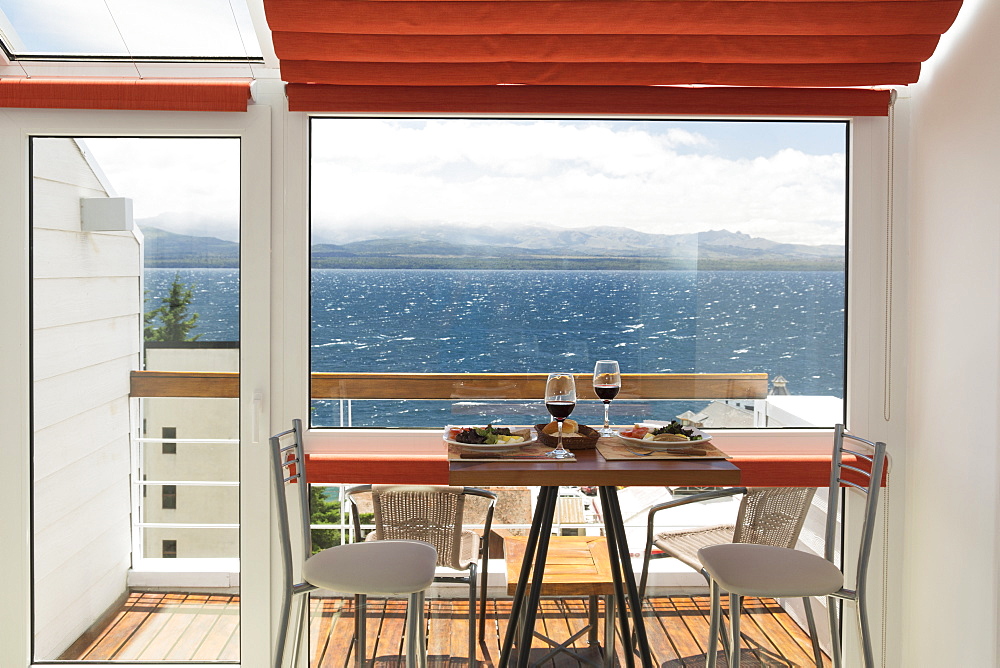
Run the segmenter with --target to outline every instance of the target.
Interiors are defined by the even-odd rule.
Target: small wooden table
[[[541,596],[588,596],[588,624],[565,641],[560,643],[537,632],[533,635],[547,641],[554,649],[535,660],[540,665],[559,652],[564,652],[599,668],[612,666],[614,661],[615,621],[615,591],[607,540],[599,536],[553,536],[550,540],[540,592]],[[507,576],[507,593],[512,596],[516,593],[528,538],[515,536],[504,537],[504,545]],[[603,597],[605,602],[605,643],[602,663],[568,649],[575,640],[587,632],[590,648],[600,651],[597,629],[598,623],[598,597]]]

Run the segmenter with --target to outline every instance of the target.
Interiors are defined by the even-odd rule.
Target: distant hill
[[[145,266],[151,268],[210,267],[235,268],[239,266],[239,243],[222,240],[217,238],[177,234],[154,227],[140,226],[144,239],[144,256]]]
[[[644,269],[751,269],[838,270],[844,267],[844,246],[786,244],[723,230],[674,235],[651,234],[610,226],[579,229],[551,229],[540,227],[526,227],[513,230],[441,226],[422,229],[416,232],[339,244],[315,244],[312,248],[312,263],[314,268],[375,268]],[[146,267],[238,267],[239,244],[214,238],[175,234],[152,227],[142,228],[146,238]]]

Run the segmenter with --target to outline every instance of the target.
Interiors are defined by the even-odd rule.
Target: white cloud
[[[649,232],[674,233],[726,228],[787,243],[843,243],[845,155],[813,155],[779,144],[770,155],[744,159],[720,157],[710,137],[674,128],[661,134],[607,123],[561,124],[551,122],[455,121],[399,122],[384,120],[314,122],[314,223],[322,234],[334,226],[382,223],[468,223],[501,225],[537,223],[569,227],[622,225]]]
[[[134,215],[137,220],[159,218],[165,228],[182,233],[217,236],[235,240],[239,235],[240,191],[239,140],[207,138],[90,138],[82,141],[95,157],[118,195],[133,198]]]
[[[711,136],[674,127],[655,133],[640,127],[604,122],[576,123],[449,120],[409,121],[314,121],[313,218],[316,240],[337,239],[337,229],[380,225],[446,223],[503,226],[533,224],[578,227],[621,225],[648,232],[671,233],[726,229],[789,243],[843,244],[845,154],[814,155],[780,143],[757,157],[729,157]],[[136,219],[156,218],[167,230],[237,239],[239,202],[239,145],[236,139],[168,139],[85,139],[120,195],[134,197]]]

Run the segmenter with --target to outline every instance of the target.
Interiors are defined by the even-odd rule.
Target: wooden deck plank
[[[119,612],[107,616],[105,628],[93,628],[75,644],[77,656],[63,655],[68,660],[239,661],[239,597],[174,594],[135,594],[127,598]],[[487,600],[487,630],[476,661],[469,666],[467,599],[427,599],[429,663],[436,668],[497,668],[500,645],[509,625],[510,598]],[[644,613],[655,665],[664,668],[703,667],[708,629],[709,602],[707,596],[647,598]],[[745,603],[742,628],[750,643],[744,646],[743,657],[747,666],[812,666],[809,636],[771,599],[747,599]],[[353,666],[354,598],[322,598],[312,600],[310,632],[311,664],[317,668],[348,668]],[[379,668],[401,668],[405,637],[405,599],[369,599],[367,657]],[[562,641],[587,623],[587,597],[542,598],[537,630]],[[575,667],[580,663],[564,653],[546,664],[551,668]],[[616,654],[620,666],[625,664],[619,630]],[[589,650],[586,634],[573,644],[578,649]],[[599,629],[600,643],[605,644],[602,624]]]
[[[162,625],[158,625],[157,633],[138,657],[138,661],[147,661],[164,660],[188,632],[197,610],[201,608],[205,597],[198,594],[187,594],[180,600],[171,600],[169,596],[165,597],[165,601],[170,603],[162,607],[162,612],[158,611],[154,614],[154,618],[163,615],[164,619]]]
[[[331,634],[326,654],[321,665],[325,668],[347,668],[355,663],[355,654],[358,650],[354,638],[354,632],[355,618],[358,613],[354,597],[344,599],[344,604],[341,610],[341,614]]]
[[[489,599],[487,607],[487,620],[485,637],[480,646],[480,657],[482,661],[481,666],[488,668],[498,668],[501,645],[506,635],[511,613],[511,599]]]
[[[374,655],[373,665],[377,668],[402,668],[402,658],[405,652],[404,643],[404,633],[406,617],[407,601],[403,599],[385,599],[383,603],[383,614]]]
[[[427,603],[428,617],[427,621],[428,635],[427,639],[428,659],[428,667],[433,668],[445,668],[450,664],[451,648],[451,628],[455,621],[455,616],[450,600],[440,599],[429,599]]]
[[[92,628],[73,644],[60,658],[67,659],[108,660],[116,657],[123,648],[127,648],[137,631],[163,598],[164,594],[143,594],[134,592],[128,596],[122,608],[115,614],[106,617],[104,628],[99,626]]]
[[[807,631],[799,626],[792,618],[779,607],[773,613],[776,620],[784,629],[787,634],[802,648],[804,653],[809,657],[809,661],[806,665],[814,665],[812,658],[813,652],[811,639]],[[820,610],[818,612],[814,601],[813,605],[814,613],[816,613],[816,625],[822,625],[827,624],[827,618],[824,611]],[[832,666],[832,659],[824,654],[822,658],[824,666]]]
[[[217,620],[221,617],[222,610],[211,595],[194,595],[191,602],[196,604],[196,608],[189,608],[185,605],[185,615],[190,615],[190,620],[185,631],[167,653],[166,660],[170,661],[181,660],[189,660],[208,637],[209,633]]]
[[[451,668],[466,668],[470,666],[469,660],[468,633],[468,599],[452,599],[453,620],[450,626],[450,660],[447,665]]]
[[[221,607],[213,610],[216,618],[214,624],[205,636],[202,642],[192,654],[190,659],[196,661],[215,661],[219,660],[228,644],[235,638],[235,642],[239,642],[239,627],[240,621],[238,597],[230,596],[223,597],[213,597],[213,603]]]
[[[310,665],[320,666],[325,665],[325,659],[331,645],[335,626],[344,614],[350,614],[349,608],[354,602],[350,599],[319,597],[311,597],[310,629]]]
[[[678,657],[685,667],[704,663],[705,657],[705,650],[700,638],[707,638],[708,628],[707,624],[702,625],[703,619],[698,611],[697,605],[689,596],[678,596],[664,599],[664,605],[669,617],[673,620],[669,633]],[[671,607],[673,611],[669,612]]]
[[[789,635],[784,627],[776,618],[778,611],[785,614],[773,599],[765,599],[753,598],[747,600],[744,606],[744,613],[753,620],[770,641],[771,647],[790,665],[809,665],[813,663],[811,651],[801,646],[794,638]]]

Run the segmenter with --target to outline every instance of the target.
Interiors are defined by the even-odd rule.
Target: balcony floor
[[[61,659],[75,660],[160,661],[235,661],[239,660],[238,597],[135,592],[110,621],[78,641]],[[656,666],[666,668],[704,667],[709,605],[707,597],[675,596],[646,599],[647,628]],[[743,666],[813,666],[809,638],[772,599],[747,599],[743,619],[744,645],[742,661]],[[313,598],[311,640],[314,668],[353,667],[353,598]],[[461,599],[429,599],[429,665],[439,668],[467,667],[467,603]],[[405,601],[373,599],[368,603],[368,656],[378,668],[401,667]],[[586,623],[586,600],[582,598],[543,599],[537,630],[557,639],[565,639]],[[487,637],[481,646],[476,668],[495,667],[510,608],[510,599],[488,601]],[[586,666],[564,654],[556,663],[547,662],[545,666]],[[574,646],[586,649],[586,638],[581,638]],[[625,665],[619,642],[618,665]]]

